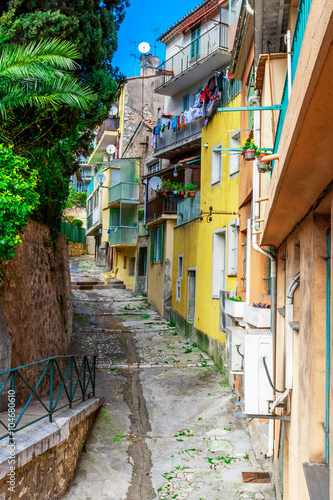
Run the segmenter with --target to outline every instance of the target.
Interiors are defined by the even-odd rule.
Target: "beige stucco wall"
[[[325,373],[326,281],[326,262],[323,258],[326,254],[326,232],[330,225],[329,216],[311,214],[289,238],[279,250],[277,256],[277,307],[283,307],[286,303],[286,290],[296,274],[300,272],[300,286],[295,290],[294,303],[294,322],[300,321],[300,331],[294,330],[293,337],[293,387],[288,403],[288,408],[291,414],[291,422],[285,424],[283,468],[284,474],[284,500],[305,499],[309,496],[302,465],[305,462],[319,463],[324,461],[324,432],[321,425],[325,420]],[[276,344],[276,386],[284,388],[285,352],[285,318],[278,312],[277,317]],[[280,423],[275,423],[275,457],[279,453]]]
[[[135,286],[135,264],[134,267],[134,275],[132,276],[129,275],[130,259],[132,258],[136,258],[136,246],[123,245],[125,246],[114,247],[115,255],[115,261],[114,268],[118,268],[117,275],[117,279],[122,280],[128,289],[134,290]]]
[[[150,263],[150,252],[151,238],[149,235],[148,262],[148,301],[163,317],[165,312],[165,302],[172,292],[172,280],[173,258],[174,227],[176,226],[177,221],[173,219],[161,219],[156,226],[161,225],[162,221],[164,220],[163,251],[163,262]],[[169,272],[167,272],[165,264],[167,258],[170,261]],[[170,305],[171,307],[171,301],[169,298]]]

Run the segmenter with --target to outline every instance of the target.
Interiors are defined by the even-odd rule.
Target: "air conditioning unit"
[[[225,304],[228,292],[224,290],[220,290],[219,293],[219,331],[222,332],[226,332],[226,327],[232,325],[232,321],[230,317],[226,314],[225,309]]]
[[[244,339],[245,329],[240,327],[226,327],[225,359],[226,363],[231,373],[243,373],[244,367]]]
[[[265,358],[268,373],[273,381],[273,341],[271,332],[267,329],[247,329],[244,338],[244,345],[245,354],[244,363],[244,382],[245,402],[244,413],[252,415],[268,415],[270,403],[273,401],[273,390],[269,382],[265,368],[263,359]]]

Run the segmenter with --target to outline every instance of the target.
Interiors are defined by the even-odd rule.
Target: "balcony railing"
[[[156,152],[168,146],[176,146],[178,142],[188,139],[188,142],[190,142],[190,138],[195,136],[200,137],[201,132],[204,124],[204,117],[199,119],[195,120],[191,123],[180,128],[179,130],[175,131],[171,129],[163,131],[163,137],[157,137],[155,150]]]
[[[97,136],[97,145],[98,143],[102,137],[105,131],[117,131],[119,127],[119,118],[110,118],[105,120],[98,131]]]
[[[164,62],[161,66],[162,73],[164,77],[164,81],[163,84],[187,70],[192,66],[212,54],[219,49],[228,50],[228,25],[221,24],[213,27],[194,41],[190,43],[181,50]],[[195,44],[195,49],[193,49]]]
[[[164,214],[177,214],[177,206],[178,202],[181,198],[180,195],[168,194],[158,196],[154,199],[147,203],[146,214],[146,220],[151,221],[159,217]]]
[[[105,167],[101,166],[96,173],[96,174],[92,180],[90,182],[88,186],[87,193],[88,197],[90,195],[97,186],[98,184],[97,177],[99,174],[103,174],[103,170],[104,168]]]
[[[110,244],[113,245],[121,244],[128,245],[135,245],[137,241],[137,235],[138,231],[137,227],[116,226],[110,227],[109,240]]]
[[[180,200],[177,206],[177,226],[184,224],[195,219],[200,216],[200,191],[197,191],[194,198],[187,198]]]
[[[131,203],[135,203],[139,201],[139,183],[123,182],[111,187],[109,193],[109,203],[120,201],[126,201]]]
[[[298,9],[291,51],[291,82],[293,83],[298,63],[299,57],[310,9],[312,0],[300,0]],[[278,123],[274,149],[274,153],[277,153],[280,141],[282,131],[287,110],[289,101],[288,90],[288,74],[287,74],[281,102],[281,109]]]
[[[89,230],[91,228],[93,224],[92,225],[93,218],[92,214],[88,216],[87,219],[87,230]]]

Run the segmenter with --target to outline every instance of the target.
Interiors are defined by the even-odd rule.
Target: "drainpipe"
[[[270,413],[273,413],[276,406],[286,399],[289,394],[292,387],[292,379],[293,371],[292,373],[293,353],[293,329],[291,325],[293,318],[294,312],[293,301],[294,293],[300,282],[300,273],[297,273],[293,280],[291,282],[288,288],[287,293],[287,298],[285,315],[286,335],[285,370],[285,390],[274,402],[270,409]]]
[[[263,51],[263,31],[264,17],[263,0],[255,0],[255,6],[254,29],[254,59],[255,67],[257,67],[260,55]]]
[[[288,30],[285,36],[285,42],[287,45],[287,62],[288,82],[288,100],[290,100],[290,99],[292,84],[291,77],[292,79],[291,68],[291,32],[292,31]]]
[[[141,181],[143,183],[145,187],[144,202],[144,222],[143,222],[145,229],[146,227],[146,217],[147,199],[147,180],[145,179]]]
[[[259,172],[257,166],[257,159],[253,163],[253,193],[252,216],[252,246],[257,252],[261,253],[269,258],[271,262],[271,319],[272,347],[273,371],[275,374],[275,333],[276,301],[276,261],[274,255],[270,252],[263,249],[257,244],[257,234],[255,234],[260,228],[259,224],[256,222],[259,217],[259,204],[257,201],[259,197],[259,185],[260,181]],[[260,111],[254,111],[254,140],[257,145],[260,145],[261,141],[260,131],[261,123]],[[269,424],[268,447],[267,456],[270,457],[273,455],[274,436],[274,421],[270,419]],[[257,90],[254,95],[249,98],[250,102],[254,102],[254,106],[260,106],[260,96]]]

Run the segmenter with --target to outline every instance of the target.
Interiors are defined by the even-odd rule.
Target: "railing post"
[[[71,357],[70,360],[70,408],[72,408],[73,392],[73,357]]]
[[[53,421],[52,417],[53,409],[53,387],[54,369],[54,359],[50,360],[50,393],[49,412],[49,422],[51,422]]]
[[[83,401],[85,401],[86,385],[86,356],[84,356],[83,363]]]
[[[93,396],[95,396],[95,388],[96,372],[96,366],[97,356],[94,356],[93,361]]]
[[[16,430],[16,423],[15,418],[16,420],[16,414],[15,414],[13,427],[10,428],[12,429],[8,429],[9,431],[9,444],[13,444],[14,441],[13,436],[13,435]],[[11,382],[11,386],[12,394],[14,394],[15,400],[15,411],[16,409],[16,402],[15,383],[15,376],[16,372],[14,370],[12,373]]]

